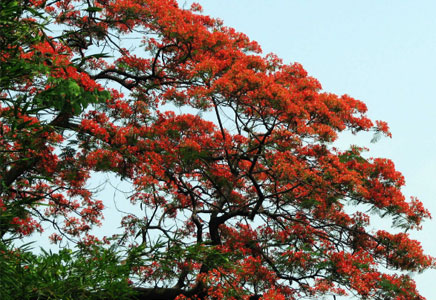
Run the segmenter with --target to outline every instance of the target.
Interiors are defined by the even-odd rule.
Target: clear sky
[[[266,54],[272,51],[287,62],[300,62],[309,73],[320,81],[325,91],[349,95],[365,102],[369,109],[368,115],[374,119],[388,121],[394,138],[385,138],[374,144],[370,144],[371,136],[366,135],[359,138],[343,138],[343,143],[358,143],[371,149],[370,156],[391,158],[406,178],[404,193],[408,196],[417,196],[431,212],[435,219],[425,222],[422,231],[413,234],[422,244],[427,253],[436,256],[436,134],[436,97],[433,90],[436,85],[436,1],[406,0],[389,1],[379,0],[351,1],[346,0],[197,0],[204,7],[204,13],[222,19],[225,25],[233,27],[259,43]],[[421,293],[429,300],[436,299],[436,270],[431,270],[414,276]],[[186,1],[187,8],[193,1]]]

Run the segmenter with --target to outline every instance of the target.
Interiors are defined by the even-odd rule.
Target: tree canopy
[[[263,55],[258,44],[216,19],[203,15],[198,3],[185,10],[174,0],[2,0],[0,9],[0,298],[12,299],[316,299],[324,295],[353,295],[357,299],[386,299],[409,300],[422,299],[407,272],[421,272],[435,265],[434,259],[424,253],[420,243],[409,237],[408,230],[417,229],[430,214],[416,198],[406,199],[400,189],[406,182],[388,158],[367,158],[366,148],[353,145],[347,150],[334,148],[339,132],[370,132],[390,136],[387,123],[367,118],[365,104],[347,95],[339,96],[322,91],[320,83],[306,72],[299,63],[286,64],[273,54]],[[91,179],[103,173],[113,174],[133,187],[127,199],[137,207],[137,213],[121,216],[122,231],[106,237],[93,236],[92,229],[104,221],[103,214],[107,199],[99,199]],[[54,243],[70,242],[75,247],[37,254],[26,246],[17,247],[16,241],[23,238],[34,239],[47,223],[56,230],[50,237]],[[375,214],[392,221],[391,231],[373,229],[370,222]]]

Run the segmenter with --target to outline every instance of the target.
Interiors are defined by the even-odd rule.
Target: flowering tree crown
[[[110,249],[122,249],[123,262],[106,263],[106,268],[122,268],[129,289],[144,299],[287,299],[352,294],[361,299],[423,299],[416,290],[414,281],[400,271],[422,271],[434,265],[433,258],[424,254],[420,244],[405,233],[408,229],[419,229],[422,220],[431,216],[417,199],[406,199],[401,191],[405,179],[390,160],[382,158],[368,159],[362,154],[367,150],[356,145],[345,151],[334,148],[339,132],[373,131],[390,136],[386,123],[368,119],[363,101],[323,92],[319,82],[308,75],[300,64],[285,64],[274,55],[263,56],[258,44],[216,19],[200,14],[201,7],[196,3],[189,9],[181,9],[175,0],[5,0],[0,5],[0,131],[0,235],[3,241],[41,231],[45,221],[53,224],[57,230],[52,236],[54,242],[69,238],[87,251],[88,262],[118,257],[103,254]],[[121,222],[124,232],[101,240],[91,234],[91,228],[102,221],[105,199],[96,199],[96,193],[87,185],[92,174],[113,173],[133,185],[129,200],[138,206],[138,213],[124,216]],[[376,212],[393,221],[393,225],[404,230],[400,233],[369,230],[371,214]],[[31,291],[47,297],[48,292],[40,285]],[[68,250],[55,258],[64,261],[71,258]],[[80,290],[87,296],[97,291],[87,288]],[[90,276],[91,270],[77,268],[84,272]],[[101,284],[98,290],[109,288]],[[350,207],[358,208],[351,214]]]

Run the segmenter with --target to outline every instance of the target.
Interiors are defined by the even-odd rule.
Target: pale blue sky
[[[393,135],[392,139],[385,138],[375,144],[369,144],[371,136],[363,136],[351,141],[371,148],[370,156],[391,158],[406,178],[407,185],[404,190],[406,196],[417,196],[436,218],[436,133],[436,96],[433,91],[436,84],[436,1],[401,1],[367,0],[363,1],[289,0],[198,0],[204,9],[204,13],[224,20],[224,24],[244,33],[260,44],[265,53],[274,52],[286,62],[300,62],[310,74],[321,82],[325,91],[341,94],[345,93],[364,101],[369,109],[368,116],[388,122]],[[412,234],[419,239],[429,254],[436,256],[436,220],[426,221],[423,231]],[[415,276],[419,290],[429,300],[436,299],[435,269]]]

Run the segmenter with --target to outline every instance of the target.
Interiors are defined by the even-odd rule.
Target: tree
[[[365,148],[354,146],[344,152],[333,147],[339,132],[373,131],[390,136],[387,124],[367,118],[365,104],[346,95],[342,96],[322,92],[321,85],[298,64],[287,65],[274,55],[261,56],[260,47],[244,35],[224,26],[221,21],[199,14],[201,7],[195,3],[189,10],[179,8],[175,0],[5,0],[0,3],[0,131],[0,185],[1,289],[6,297],[24,299],[230,299],[297,299],[350,293],[361,299],[425,299],[417,292],[414,281],[403,271],[421,271],[434,266],[434,258],[424,254],[419,242],[411,239],[406,230],[420,228],[422,220],[431,216],[417,199],[406,200],[401,191],[405,179],[389,159],[365,159]],[[132,184],[131,202],[138,206],[138,213],[122,218],[123,233],[101,239],[91,234],[91,229],[102,221],[104,205],[87,183],[97,173],[111,173]],[[25,247],[16,248],[13,241],[41,230],[44,223],[51,223],[57,232],[51,236],[54,243],[66,239],[76,242],[76,248],[37,255]],[[390,220],[401,231],[369,230],[370,218],[375,212]]]

